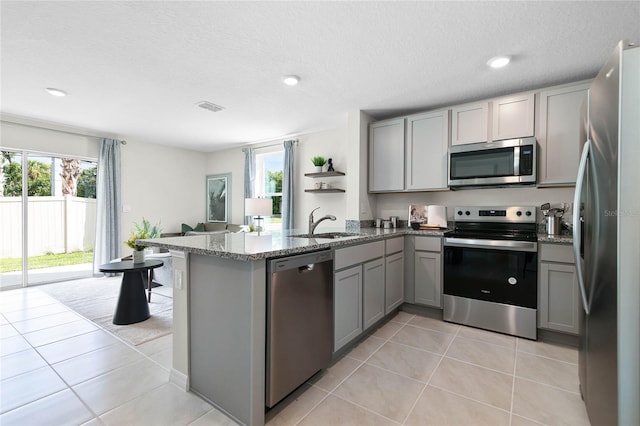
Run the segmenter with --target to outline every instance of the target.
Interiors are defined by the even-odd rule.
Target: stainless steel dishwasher
[[[333,344],[333,251],[320,251],[311,253],[272,260],[267,263],[268,282],[267,309],[266,395],[266,407],[272,407],[318,371],[328,366],[332,358]]]

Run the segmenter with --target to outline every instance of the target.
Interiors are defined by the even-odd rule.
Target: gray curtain
[[[242,150],[244,154],[245,158],[244,173],[244,199],[253,198],[254,194],[255,172],[255,156],[254,151],[251,147],[247,147]],[[251,216],[245,216],[244,223],[245,225],[251,223]]]
[[[96,234],[93,264],[94,274],[99,274],[99,266],[121,256],[121,248],[123,243],[121,239],[121,169],[120,154],[121,142],[113,139],[102,139],[99,152],[96,188]]]
[[[295,148],[296,140],[284,141],[284,149],[285,153],[284,158],[284,164],[282,190],[282,230],[294,229],[294,207],[293,203],[294,187],[294,170]]]

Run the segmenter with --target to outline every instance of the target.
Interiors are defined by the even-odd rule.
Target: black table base
[[[148,303],[146,298],[145,287],[145,277],[142,275],[147,273],[140,271],[130,272],[126,271],[124,274],[121,285],[119,298],[117,304],[113,320],[113,324],[120,325],[126,325],[144,321],[150,317],[150,312]]]

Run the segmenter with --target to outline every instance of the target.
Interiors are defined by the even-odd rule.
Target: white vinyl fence
[[[29,256],[43,255],[49,253],[66,253],[91,249],[94,245],[96,213],[96,200],[71,196],[40,196],[36,197],[28,197],[28,240]],[[21,257],[21,236],[22,222],[21,197],[0,197],[0,258]]]

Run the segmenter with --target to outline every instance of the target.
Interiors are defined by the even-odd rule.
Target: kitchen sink
[[[311,238],[322,239],[320,238],[329,239],[335,239],[347,237],[353,237],[361,235],[356,233],[338,232],[328,232],[326,233],[302,234],[290,235],[290,237],[299,238]]]

